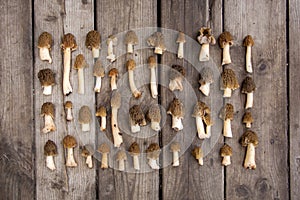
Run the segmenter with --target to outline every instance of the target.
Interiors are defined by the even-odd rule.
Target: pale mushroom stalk
[[[136,124],[134,120],[130,119],[131,128],[131,132],[134,133],[140,132],[141,129],[139,124]]]
[[[98,58],[100,53],[99,48],[92,47],[92,54],[93,58]]]
[[[46,166],[51,170],[55,170],[56,168],[54,161],[54,160],[53,156],[46,156]]]
[[[151,94],[153,98],[156,98],[158,94],[157,84],[156,79],[156,70],[153,66],[151,69],[150,67],[150,84]]]
[[[156,54],[162,54],[163,53],[163,49],[159,46],[156,46],[154,52]]]
[[[137,97],[141,96],[141,92],[139,91],[138,90],[135,84],[134,79],[134,74],[133,70],[128,70],[129,82],[130,88],[135,98],[139,98]]]
[[[178,53],[177,54],[179,59],[182,59],[184,56],[184,43],[183,42],[179,42],[178,51]]]
[[[114,144],[115,147],[120,147],[120,146],[123,142],[122,136],[120,135],[120,131],[118,127],[118,121],[117,123],[118,113],[118,109],[113,107],[112,108],[112,119],[111,117],[112,123],[112,129]]]
[[[183,90],[182,80],[180,79],[172,79],[174,80],[170,80],[169,87],[171,91],[173,91],[177,89],[181,91]]]
[[[67,148],[67,157],[66,166],[72,167],[76,167],[77,166],[77,162],[76,164],[74,157],[73,148]]]
[[[183,129],[182,118],[183,117],[173,116],[172,117],[172,128],[176,130],[182,130]]]
[[[151,121],[151,125],[150,125],[153,130],[158,131],[161,129],[160,124],[160,122],[155,121]]]
[[[201,156],[198,160],[198,164],[202,166],[203,164],[203,158]]]
[[[199,116],[194,117],[196,118],[196,123],[197,131],[199,139],[205,139],[206,137],[204,125],[201,117]]]
[[[231,157],[229,156],[224,156],[222,160],[222,165],[227,166],[231,164]]]
[[[251,60],[251,46],[247,46],[246,49],[246,71],[250,73],[251,73],[253,72]]]
[[[127,53],[133,53],[133,44],[129,43],[127,45]]]
[[[83,123],[82,126],[82,131],[85,132],[90,130],[90,124],[88,123]]]
[[[86,157],[86,162],[85,162],[89,168],[93,168],[92,156],[90,155]]]
[[[231,138],[232,136],[231,121],[230,119],[226,119],[225,121],[224,119],[224,137],[227,137]]]
[[[43,94],[46,95],[51,95],[52,93],[52,86],[51,85],[49,86],[43,86]]]
[[[148,162],[149,166],[153,169],[159,169],[159,165],[156,163],[159,162],[157,158],[157,160],[151,158],[147,158],[149,159]]]
[[[211,136],[211,125],[207,125],[206,128],[206,138],[210,138]]]
[[[80,94],[84,94],[84,68],[79,68],[78,71],[78,93]]]
[[[125,161],[123,160],[119,160],[119,169],[120,171],[124,171],[125,169]]]
[[[50,54],[51,46],[53,42],[52,40],[52,36],[51,34],[47,32],[43,32],[39,37],[38,40],[39,56],[42,61],[47,61],[51,64],[52,63],[52,59]]]
[[[247,150],[245,159],[244,163],[244,167],[247,168],[255,169],[256,168],[255,155],[255,148],[253,144],[251,143],[250,142],[247,146]]]
[[[246,102],[246,106],[245,107],[246,109],[254,107],[253,106],[253,92],[249,93],[247,93]]]
[[[183,91],[183,85],[182,83],[186,73],[184,68],[182,66],[178,65],[172,65],[172,68],[169,73],[169,78],[170,80],[169,85],[169,89],[172,91],[176,90]]]
[[[116,76],[112,76],[111,79],[110,83],[111,81],[111,90],[116,90],[117,88],[116,80]]]
[[[71,54],[71,49],[69,48],[65,48],[64,53],[64,66],[63,83],[63,91],[64,95],[66,95],[72,92],[72,88],[69,77],[70,77],[70,70]]]
[[[55,131],[56,129],[56,125],[55,127],[54,121],[52,117],[53,116],[47,115],[45,114],[44,118],[45,122],[45,126],[42,131],[44,132],[42,133],[47,133],[51,131]]]
[[[106,169],[104,168],[108,168],[108,154],[107,153],[103,153],[102,155],[101,164],[101,168]]]
[[[134,169],[139,170],[140,170],[139,157],[138,155],[133,155],[133,163]]]
[[[224,93],[223,97],[231,97],[232,93],[232,89],[228,88],[224,88]]]
[[[209,43],[205,44],[202,44],[199,56],[199,60],[201,61],[205,61],[209,60]]]
[[[225,44],[223,50],[223,56],[222,65],[231,63],[230,50],[230,46],[229,44]]]
[[[113,52],[113,43],[114,42],[110,41],[108,43],[108,58],[115,59],[115,56]]]
[[[173,166],[179,166],[179,152],[177,151],[173,151]]]
[[[100,92],[101,89],[102,77],[98,76],[100,77],[96,77],[96,81],[94,89],[95,92]]]
[[[107,117],[103,116],[101,118],[101,124],[100,129],[101,131],[105,131],[106,130],[106,126],[107,122],[106,123],[106,118]]]
[[[52,63],[52,59],[50,55],[49,49],[47,47],[43,47],[39,49],[39,55],[41,60],[47,60],[50,64]]]
[[[201,85],[199,89],[205,96],[208,96],[210,92],[210,83],[204,83],[206,84]]]

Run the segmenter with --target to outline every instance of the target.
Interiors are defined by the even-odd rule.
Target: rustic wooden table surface
[[[183,199],[231,199],[275,199],[279,200],[300,199],[300,143],[299,130],[300,108],[298,104],[300,97],[299,83],[300,75],[298,68],[300,61],[298,37],[300,28],[300,1],[264,0],[243,1],[235,0],[154,0],[83,0],[79,1],[63,0],[28,0],[2,0],[1,4],[0,23],[0,91],[4,94],[0,95],[0,170],[1,174],[0,185],[1,199],[164,199],[168,200]],[[236,72],[240,84],[246,75],[245,68],[245,48],[241,45],[244,37],[248,34],[254,35],[255,45],[252,52],[254,70],[253,77],[257,85],[252,112],[255,118],[253,128],[258,134],[260,143],[256,150],[257,170],[245,170],[242,165],[246,150],[239,144],[239,139],[245,129],[241,122],[244,111],[245,96],[239,90],[234,92],[232,98],[221,103],[232,102],[235,107],[235,118],[232,124],[234,134],[232,139],[224,139],[221,135],[221,131],[213,131],[215,143],[208,143],[210,150],[204,159],[204,166],[200,167],[190,153],[192,148],[201,142],[196,136],[180,155],[181,166],[175,168],[164,163],[169,159],[169,151],[163,151],[160,162],[163,167],[156,171],[150,170],[146,164],[142,164],[142,173],[122,172],[115,170],[114,153],[109,154],[111,170],[100,170],[98,161],[92,170],[86,167],[77,147],[74,152],[79,166],[73,169],[65,168],[64,150],[61,144],[62,138],[68,133],[77,137],[79,146],[89,143],[96,148],[102,143],[112,139],[109,127],[106,133],[99,131],[98,119],[93,119],[90,133],[82,133],[77,121],[78,111],[82,105],[88,105],[94,114],[96,106],[105,105],[110,110],[110,92],[108,75],[104,78],[101,94],[95,95],[92,89],[94,82],[92,75],[93,60],[90,52],[84,45],[85,37],[88,31],[95,29],[101,33],[103,40],[101,54],[105,59],[106,51],[105,39],[111,34],[118,34],[131,29],[142,29],[146,27],[161,27],[176,31],[182,31],[195,41],[198,31],[201,26],[210,26],[216,38],[225,30],[230,31],[234,37],[234,46],[230,49],[233,62],[230,66]],[[72,69],[71,78],[74,89],[74,93],[66,97],[62,93],[62,52],[60,46],[62,35],[69,32],[75,35],[79,48],[72,54],[73,62],[76,55],[83,52],[90,66],[86,71],[86,95],[77,94],[77,72]],[[127,149],[133,141],[138,141],[143,151],[152,142],[158,142],[162,148],[167,145],[176,137],[184,143],[187,138],[170,129],[171,117],[166,116],[162,131],[158,134],[151,134],[149,127],[144,130],[150,136],[145,138],[123,133],[124,140],[123,149]],[[176,54],[169,51],[157,58],[158,63],[168,66],[175,64],[183,65],[187,71],[187,80],[198,98],[204,98],[197,88],[199,75],[194,64],[188,61],[176,59]],[[117,50],[118,60],[110,66],[104,58],[103,62],[107,65],[106,72],[114,66],[120,69],[120,80],[126,82],[125,60],[133,57],[138,64],[145,63],[148,57],[154,53],[151,49],[140,49],[133,55],[122,54],[123,42],[120,37]],[[165,109],[175,95],[161,85],[158,100],[150,98],[148,85],[141,87],[144,96],[139,101],[131,99],[126,103],[131,105],[141,103],[145,112],[150,104],[159,103]],[[44,30],[53,34],[54,44],[52,50],[53,64],[42,62],[38,59],[37,38]],[[46,100],[54,103],[57,129],[54,133],[42,134],[43,119],[39,116],[41,106]],[[56,83],[51,96],[43,96],[37,74],[39,70],[48,67],[56,73]],[[55,159],[57,170],[52,172],[46,168],[43,146],[49,138],[58,144],[58,155]],[[232,164],[226,168],[221,166],[219,150],[225,141],[233,147]],[[67,100],[73,100],[75,121],[71,123],[66,123],[63,103]],[[217,63],[221,63],[221,49],[216,45],[211,47],[211,58]],[[147,80],[149,75],[140,70],[137,74],[141,80]],[[158,80],[163,82],[169,79],[158,70]],[[144,39],[152,33],[146,30],[140,36]],[[186,56],[198,58],[198,51]],[[188,90],[180,94],[189,99]],[[131,157],[127,159],[127,168],[130,168]],[[100,154],[95,154],[95,162],[100,158]],[[219,88],[218,81],[214,81],[215,88]]]

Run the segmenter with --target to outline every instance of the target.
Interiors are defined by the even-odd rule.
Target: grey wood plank
[[[257,166],[256,170],[247,170],[243,168],[243,163],[246,151],[246,149],[240,145],[239,140],[245,129],[241,122],[242,117],[244,113],[245,97],[240,91],[236,91],[231,99],[227,100],[234,105],[236,114],[232,123],[233,131],[233,138],[225,141],[233,147],[232,165],[226,168],[226,199],[288,199],[289,195],[288,180],[287,147],[287,111],[286,107],[287,103],[286,80],[286,38],[285,25],[286,15],[285,11],[286,5],[284,1],[261,1],[243,2],[232,0],[225,1],[224,10],[224,30],[231,32],[234,37],[234,44],[231,51],[232,64],[227,66],[236,72],[240,84],[246,76],[245,67],[245,49],[242,45],[244,37],[249,34],[253,36],[255,43],[252,56],[254,70],[253,77],[256,83],[257,89],[254,93],[254,107],[250,110],[254,116],[254,121],[252,129],[258,134],[259,140],[259,144],[256,150],[256,158]]]
[[[78,122],[78,113],[81,106],[86,105],[90,108],[92,113],[95,114],[95,97],[93,89],[94,84],[93,73],[93,59],[90,52],[85,46],[85,39],[87,32],[94,28],[94,17],[93,13],[94,5],[92,0],[73,3],[72,1],[59,1],[55,2],[47,1],[35,1],[35,46],[39,35],[42,31],[48,31],[53,35],[54,45],[51,52],[53,59],[53,63],[49,64],[45,62],[41,62],[38,57],[38,52],[36,48],[35,55],[36,60],[35,67],[35,82],[36,94],[35,98],[36,133],[36,140],[37,152],[36,156],[37,170],[37,199],[96,199],[96,167],[90,169],[85,165],[85,160],[80,154],[80,147],[86,144],[90,144],[95,147],[95,119],[93,119],[90,125],[91,129],[90,132],[81,132],[81,126]],[[60,47],[62,36],[67,33],[72,33],[76,38],[78,49],[72,53],[72,58],[71,67],[73,68],[76,55],[80,53],[84,55],[89,66],[85,71],[85,95],[78,94],[77,90],[78,78],[76,69],[71,69],[70,78],[73,89],[73,93],[66,97],[62,93],[63,59],[63,54]],[[46,101],[50,101],[54,103],[56,110],[56,116],[55,121],[57,128],[56,132],[45,135],[40,132],[44,120],[40,117],[40,106]],[[41,87],[39,81],[36,77],[39,70],[47,67],[53,70],[56,75],[56,84],[53,89],[53,94],[48,97],[42,95]],[[66,134],[73,135],[77,140],[78,144],[74,151],[75,159],[78,164],[77,168],[65,168],[65,151],[62,144],[62,140]],[[43,153],[43,146],[48,139],[55,141],[58,147],[59,154],[55,159],[57,167],[56,171],[52,172],[45,167],[45,159]],[[64,107],[64,103],[68,100],[73,101],[73,112],[74,120],[71,122],[67,122]]]
[[[0,183],[1,199],[33,199],[35,196],[34,177],[34,151],[33,112],[32,68],[32,21],[31,13],[32,13],[31,1],[12,0],[14,1],[5,1],[1,2],[0,24],[1,34],[0,42],[1,46],[0,50],[1,54],[0,63],[0,87],[2,94],[0,98],[1,109],[0,114],[1,118],[0,127],[0,168],[1,178]]]
[[[122,133],[124,142],[120,148],[127,151],[133,141],[137,141],[143,153],[150,143],[154,142],[158,142],[158,136],[150,129],[149,125],[142,127],[141,133],[133,134],[130,131],[128,109],[135,104],[141,104],[143,111],[146,112],[151,104],[156,103],[157,99],[152,99],[149,88],[149,71],[148,66],[144,65],[147,61],[148,57],[152,54],[152,50],[146,49],[146,39],[152,32],[153,28],[144,29],[144,27],[156,27],[157,16],[156,12],[157,8],[156,1],[116,1],[118,0],[106,1],[97,1],[96,7],[97,29],[102,34],[102,47],[100,59],[105,67],[106,75],[102,82],[102,90],[97,96],[97,106],[105,105],[108,111],[107,122],[107,129],[105,133],[100,131],[98,126],[98,146],[105,142],[111,144],[111,152],[109,155],[109,161],[110,169],[99,170],[99,199],[159,199],[159,176],[158,171],[154,171],[150,169],[146,162],[147,161],[144,153],[141,154],[140,161],[141,168],[140,172],[135,172],[132,165],[132,158],[128,155],[125,172],[118,171],[115,155],[119,149],[114,148],[112,142],[110,96],[111,98],[110,79],[107,74],[111,68],[117,68],[119,71],[118,84],[118,89],[122,96],[122,106],[119,110],[119,126]],[[135,60],[137,65],[135,72],[135,79],[137,86],[143,93],[141,98],[137,100],[133,98],[129,90],[127,70],[125,66],[126,61],[131,58]],[[139,44],[134,47],[135,51],[133,55],[125,55],[126,47],[123,40],[126,32],[131,29],[135,30],[139,38]],[[115,34],[118,39],[118,43],[115,49],[117,60],[111,64],[106,60],[107,52],[106,38],[111,34]],[[99,161],[102,155],[98,154]]]
[[[186,38],[184,60],[176,59],[178,46],[175,42],[177,38],[177,32],[173,32],[169,30],[162,31],[165,35],[168,51],[162,57],[162,63],[164,66],[160,72],[161,90],[161,104],[167,110],[170,102],[175,97],[179,98],[183,103],[185,108],[184,129],[177,133],[171,129],[171,116],[168,115],[162,131],[162,142],[164,147],[163,156],[163,193],[163,199],[224,199],[223,169],[220,164],[219,149],[223,143],[223,139],[221,135],[221,122],[218,118],[217,108],[222,107],[223,101],[219,89],[218,81],[220,73],[220,50],[217,45],[210,47],[210,62],[199,62],[199,58],[200,46],[197,41],[198,32],[201,27],[207,26],[212,28],[212,32],[216,36],[220,34],[222,30],[222,1],[181,1],[173,0],[171,1],[162,1],[162,27],[177,31],[182,31],[186,34]],[[195,120],[192,116],[193,108],[197,100],[205,101],[212,109],[212,115],[214,123],[212,131],[212,138],[200,142],[196,132]],[[168,89],[169,79],[169,68],[174,64],[178,64],[183,66],[186,70],[186,77],[184,81],[184,88],[183,92],[172,92]],[[211,87],[211,92],[210,97],[206,97],[198,90],[199,86],[199,73],[203,67],[210,67],[214,73],[214,82]],[[180,162],[180,166],[174,168],[171,164],[172,160],[172,154],[170,151],[170,144],[174,141],[181,142]],[[191,154],[193,147],[201,145],[205,153],[204,166],[200,166]]]

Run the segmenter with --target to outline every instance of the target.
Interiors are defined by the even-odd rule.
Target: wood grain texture
[[[158,136],[150,129],[149,125],[141,128],[141,133],[133,134],[130,132],[129,119],[129,108],[136,104],[141,104],[144,113],[146,113],[150,105],[158,101],[154,99],[150,96],[149,84],[150,74],[147,64],[147,58],[152,54],[152,50],[146,49],[146,39],[151,34],[150,29],[143,29],[143,27],[156,27],[156,13],[157,9],[156,5],[156,1],[116,1],[118,0],[106,1],[98,1],[96,5],[97,30],[102,34],[102,47],[100,59],[105,67],[106,75],[102,83],[102,89],[101,93],[97,95],[97,106],[103,105],[108,109],[107,125],[107,129],[105,133],[100,131],[98,125],[98,146],[105,142],[111,145],[111,152],[109,155],[109,161],[110,169],[103,170],[99,170],[99,199],[159,199],[159,176],[158,171],[154,171],[149,168],[144,152],[150,143],[154,142],[158,142]],[[140,173],[136,173],[133,169],[132,164],[132,157],[127,154],[127,159],[124,173],[117,170],[116,154],[119,149],[113,147],[112,142],[110,96],[111,98],[110,79],[107,74],[111,68],[116,68],[119,70],[118,85],[118,89],[122,96],[122,105],[119,111],[119,115],[118,120],[124,143],[121,145],[120,149],[127,151],[133,141],[137,141],[140,146],[142,153],[140,159],[141,168]],[[129,88],[127,70],[125,66],[126,61],[131,58],[135,60],[137,67],[134,73],[137,87],[143,92],[142,97],[136,101],[131,94]],[[130,55],[125,55],[126,47],[124,43],[124,35],[129,29],[134,29],[139,37],[139,44],[134,47],[134,54]],[[118,39],[118,43],[115,49],[117,60],[111,64],[106,60],[107,52],[106,38],[112,34],[116,35]],[[102,156],[98,153],[98,160]]]
[[[162,143],[165,148],[163,158],[165,168],[163,170],[163,199],[223,199],[224,178],[219,153],[219,149],[222,145],[223,141],[221,134],[221,122],[218,118],[218,109],[222,106],[223,102],[221,94],[219,91],[219,81],[220,69],[219,65],[221,52],[217,45],[210,47],[210,62],[199,62],[199,58],[200,46],[197,41],[197,38],[200,28],[206,26],[211,27],[215,37],[221,33],[222,29],[222,1],[162,1],[162,27],[178,31],[183,31],[186,35],[184,61],[177,58],[177,50],[178,46],[175,42],[177,38],[177,32],[173,32],[166,30],[162,31],[165,35],[168,51],[162,57],[162,63],[164,66],[160,72],[161,90],[161,103],[164,108],[168,109],[169,104],[175,96],[182,101],[185,107],[184,130],[177,133],[171,129],[171,116],[168,115],[162,131]],[[212,131],[212,138],[202,141],[196,135],[195,119],[191,117],[194,106],[197,100],[205,101],[212,109],[214,125]],[[169,68],[174,64],[178,64],[183,66],[186,71],[186,76],[184,82],[184,88],[183,92],[172,92],[168,89],[169,79]],[[210,97],[206,97],[198,90],[199,86],[199,75],[203,67],[210,67],[214,74],[214,82],[211,87],[211,92]],[[174,140],[181,143],[180,161],[181,165],[178,167],[171,166],[172,158],[172,154],[170,151],[170,145]],[[204,166],[200,166],[191,154],[193,147],[201,145],[205,153]]]
[[[241,120],[244,113],[245,99],[245,95],[238,91],[234,92],[233,98],[227,100],[234,105],[236,114],[232,123],[233,129],[233,138],[225,140],[233,147],[232,165],[226,168],[226,199],[288,199],[289,195],[288,180],[287,147],[287,111],[286,107],[287,103],[286,78],[286,39],[285,24],[286,20],[285,5],[285,1],[254,1],[250,3],[232,0],[225,1],[224,10],[224,30],[231,32],[234,38],[234,44],[230,51],[231,52],[232,64],[225,66],[233,69],[236,73],[240,84],[246,76],[245,67],[245,49],[242,45],[243,40],[246,35],[251,34],[254,38],[255,44],[253,48],[252,60],[254,69],[253,78],[256,83],[257,89],[254,93],[254,107],[250,110],[254,116],[254,121],[252,130],[258,134],[259,144],[256,150],[256,154],[257,170],[247,170],[243,168],[243,163],[246,151],[246,149],[240,145],[239,140],[245,129],[242,128]]]
[[[1,34],[0,43],[1,47],[0,50],[1,54],[0,63],[0,87],[2,94],[0,98],[1,105],[0,118],[0,168],[1,176],[0,183],[1,199],[33,199],[35,195],[34,174],[35,165],[34,162],[34,146],[33,115],[32,64],[32,19],[31,15],[32,11],[31,5],[31,1],[26,1],[14,0],[12,1],[3,1],[1,4],[0,22]]]

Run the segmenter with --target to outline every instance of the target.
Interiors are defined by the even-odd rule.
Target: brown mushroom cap
[[[38,77],[40,82],[42,86],[51,86],[55,84],[55,79],[54,74],[52,70],[48,68],[44,69],[43,69],[38,72]]]
[[[249,111],[245,112],[245,114],[243,116],[243,123],[253,123],[254,120],[253,119],[252,115],[250,111]]]
[[[172,81],[173,80],[177,78],[180,78],[185,77],[186,73],[185,69],[182,66],[178,65],[173,65],[171,71],[170,69],[170,73],[169,77]]]
[[[161,120],[161,113],[160,108],[158,104],[153,104],[149,109],[148,114],[148,118],[152,121],[156,122],[160,122]]]
[[[77,69],[88,67],[87,63],[84,56],[82,55],[84,54],[78,54],[75,59],[74,68]]]
[[[141,151],[140,152],[140,148],[137,142],[133,142],[130,146],[128,150],[131,155],[139,155]]]
[[[203,102],[202,101],[198,101],[194,107],[193,115],[191,116],[195,117],[199,116],[200,117],[204,117],[204,115],[209,114],[211,112],[209,107]]]
[[[149,65],[150,68],[156,67],[157,65],[155,56],[150,56],[147,61]]]
[[[125,36],[125,41],[124,39],[125,44],[128,44],[137,45],[139,41],[137,36],[135,32],[131,30],[127,32]]]
[[[105,70],[100,59],[99,59],[95,62],[93,72],[94,77],[95,76],[100,77],[104,77],[105,75]]]
[[[53,119],[55,114],[54,104],[50,102],[47,102],[43,104],[41,108],[41,114],[42,116],[46,115],[50,115]]]
[[[144,124],[145,120],[145,117],[143,112],[140,106],[139,105],[135,105],[133,106],[129,109],[130,119],[131,117],[132,121],[136,122],[134,123],[137,124],[141,126],[142,125],[146,125]]]
[[[208,126],[212,126],[213,124],[213,122],[210,114],[205,114],[207,115],[204,115],[203,119],[204,123]]]
[[[100,47],[101,37],[99,32],[95,30],[90,30],[92,31],[89,31],[86,37],[86,39],[85,44],[88,49],[96,48],[99,49]]]
[[[48,140],[45,145],[44,148],[44,155],[47,156],[54,156],[58,154],[57,150],[57,146],[53,141],[49,140]]]
[[[63,38],[61,46],[63,49],[70,48],[71,50],[72,51],[76,49],[77,49],[77,42],[76,44],[75,36],[70,33],[68,33],[64,35]]]
[[[147,158],[154,159],[158,159],[159,157],[160,152],[160,148],[158,144],[156,143],[151,143],[147,149],[146,148]]]
[[[39,36],[38,41],[38,48],[46,48],[51,49],[52,43],[53,43],[52,36],[51,34],[47,32],[44,32]]]
[[[65,108],[73,108],[73,105],[71,101],[66,101],[65,106]]]
[[[221,48],[224,48],[225,45],[228,44],[231,46],[233,45],[233,38],[230,32],[226,31],[222,33],[219,37],[219,44]]]
[[[147,40],[147,44],[150,46],[155,47],[160,47],[164,52],[166,49],[164,41],[164,37],[162,33],[160,32],[156,32],[152,34]]]
[[[233,70],[231,69],[226,68],[226,70],[225,68],[221,75],[222,88],[224,89],[225,88],[229,88],[233,90],[237,89],[238,87],[239,89],[239,84],[236,76]]]
[[[207,27],[202,27],[199,31],[199,36],[197,38],[200,44],[210,44],[208,43],[215,44],[216,42],[216,41],[212,34],[211,33],[211,29]]]
[[[109,72],[109,77],[116,76],[118,76],[118,72],[119,73],[117,68],[112,68]]]
[[[251,35],[247,35],[244,40],[243,42],[243,46],[253,46],[254,45],[254,41]]]
[[[220,152],[221,157],[230,156],[232,156],[232,149],[228,144],[224,144],[224,145],[225,146],[221,147]]]
[[[106,42],[108,46],[110,42],[112,42],[114,46],[115,44],[116,46],[118,39],[113,35],[109,35],[107,41]]]
[[[98,117],[106,117],[107,116],[107,112],[105,107],[104,106],[100,106],[97,110],[96,115]]]
[[[201,72],[200,77],[199,83],[202,85],[203,84],[209,83],[213,83],[214,82],[213,77],[213,71],[208,67],[204,67],[206,68],[203,68]]]
[[[250,130],[248,130],[242,135],[241,142],[242,146],[244,146],[244,147],[250,144],[250,143],[254,145],[255,146],[259,145],[258,144],[258,138],[256,133]]]
[[[81,156],[86,157],[90,156],[94,154],[94,150],[92,146],[90,145],[84,145],[81,150]]]
[[[99,152],[102,153],[109,153],[110,151],[110,147],[105,143],[104,143],[100,145],[98,149]]]
[[[113,91],[111,99],[111,106],[117,108],[119,108],[121,105],[121,94],[117,91]]]
[[[121,150],[119,151],[118,152],[116,156],[116,160],[118,161],[123,160],[127,160],[127,156],[125,151]]]
[[[179,142],[173,142],[170,146],[170,148],[172,152],[176,152],[180,151],[181,147]]]
[[[134,70],[136,66],[136,64],[134,60],[133,59],[129,59],[126,63],[126,68],[129,70]]]
[[[77,146],[77,142],[75,138],[76,137],[70,136],[72,135],[68,135],[64,137],[63,140],[63,144],[64,148],[73,148]]]
[[[234,114],[234,108],[232,104],[228,103],[227,103],[224,108],[224,119],[226,120],[228,119],[233,120]]]
[[[180,31],[178,35],[178,37],[176,41],[176,43],[185,43],[186,42],[185,38],[185,34],[184,33]]]
[[[192,150],[192,154],[194,158],[198,160],[198,159],[203,158],[203,152],[201,148],[200,147],[196,147]]]
[[[248,77],[245,78],[242,84],[242,93],[249,93],[253,92],[256,88],[256,86],[252,78],[248,76]]]
[[[169,108],[167,113],[177,117],[183,117],[184,115],[184,110],[182,102],[178,99],[176,98],[175,97],[171,103],[170,102]]]
[[[90,108],[87,106],[82,106],[79,111],[79,117],[78,119],[79,123],[84,124],[90,123],[91,119],[92,121],[92,116]]]

